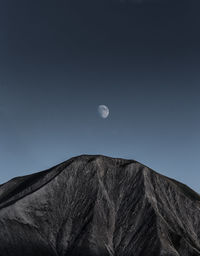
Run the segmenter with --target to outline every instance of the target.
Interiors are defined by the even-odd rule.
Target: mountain
[[[200,196],[195,192],[185,185],[174,180],[159,174],[147,167],[136,161],[114,158],[98,155],[82,155],[71,159],[48,170],[27,176],[15,178],[0,186],[0,256],[101,256],[200,256]]]

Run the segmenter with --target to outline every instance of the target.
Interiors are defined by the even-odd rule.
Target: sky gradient
[[[45,169],[80,154],[102,154],[114,157],[134,159],[163,174],[184,182],[200,193],[200,170],[199,166],[200,158],[200,51],[200,17],[199,13],[200,1],[189,0],[137,1],[104,0],[26,1],[5,0],[0,2],[0,168],[0,184],[14,177],[28,174]],[[109,106],[110,114],[107,119],[102,119],[98,114],[98,107],[101,103]]]

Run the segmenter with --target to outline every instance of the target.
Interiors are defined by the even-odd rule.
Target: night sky
[[[67,0],[63,1],[23,0],[1,0],[0,6],[0,184],[14,177],[28,174],[45,169],[80,154],[100,154],[137,160],[159,172],[183,182],[200,192],[200,48],[200,0],[186,0],[128,1],[112,0]],[[105,120],[99,116],[98,108],[102,104],[107,105],[111,113]]]

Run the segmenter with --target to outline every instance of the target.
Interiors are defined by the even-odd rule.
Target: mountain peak
[[[152,255],[181,256],[200,255],[200,245],[199,241],[200,235],[200,196],[185,185],[162,175],[134,160],[129,160],[118,158],[113,158],[101,155],[82,155],[70,159],[48,170],[26,176],[13,179],[0,187],[0,256],[37,255],[54,255],[69,256],[73,255],[116,256],[148,256]]]

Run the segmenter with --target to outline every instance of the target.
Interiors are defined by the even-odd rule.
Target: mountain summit
[[[83,155],[71,159],[48,170],[27,176],[15,178],[0,186],[0,256],[113,256],[200,256],[200,195],[183,184],[159,174],[136,161],[114,158],[98,155]]]

